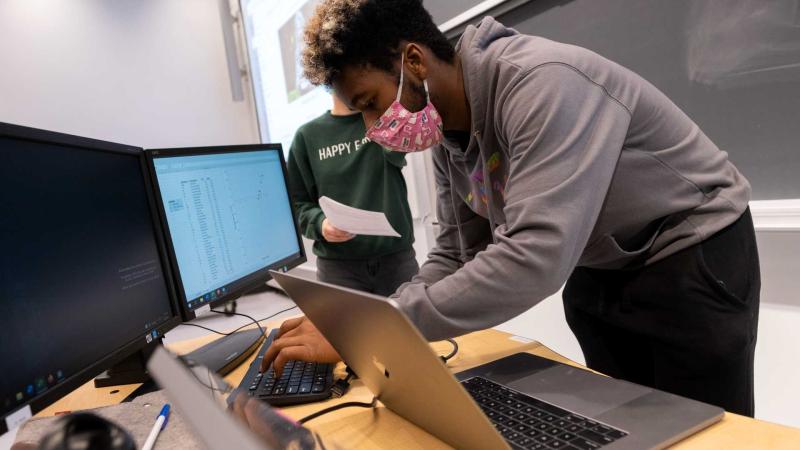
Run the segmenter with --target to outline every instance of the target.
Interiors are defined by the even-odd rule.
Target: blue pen
[[[156,421],[141,450],[152,450],[156,440],[161,430],[163,430],[166,426],[170,411],[170,404],[165,404],[162,408]]]

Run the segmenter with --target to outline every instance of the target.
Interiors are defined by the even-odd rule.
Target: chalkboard
[[[451,19],[469,9],[481,3],[484,0],[424,0],[423,4],[431,15],[435,23],[439,25]]]
[[[657,86],[694,119],[719,147],[729,153],[731,159],[752,183],[754,199],[800,198],[800,0],[533,0],[496,18],[519,31],[589,48],[635,71]]]

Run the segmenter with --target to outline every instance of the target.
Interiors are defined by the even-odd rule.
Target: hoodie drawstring
[[[492,238],[492,242],[496,244],[496,239],[495,235],[496,223],[494,219],[493,208],[493,194],[491,188],[491,182],[489,178],[488,159],[485,157],[483,148],[480,141],[480,131],[476,131],[472,134],[475,136],[479,151],[479,155],[482,165],[482,169],[484,189],[487,199],[487,212]],[[461,262],[465,264],[468,260],[465,250],[466,246],[464,241],[461,221],[456,206],[457,205],[454,193],[452,171],[452,165],[449,154],[446,159],[447,161],[448,177],[450,182],[450,199],[457,227],[459,242],[460,258]]]
[[[489,157],[488,159],[484,153],[484,150],[480,140],[480,131],[475,131],[474,134],[479,151],[480,158],[482,163],[482,171],[484,190],[487,200],[487,213],[490,224],[492,242],[496,244],[495,232],[496,226],[493,213],[493,193],[491,185],[490,174],[488,166]]]
[[[448,176],[450,183],[450,196],[451,204],[456,222],[459,240],[460,259],[463,265],[467,263],[467,256],[465,252],[465,248],[466,246],[463,238],[462,227],[456,206],[455,196],[453,186],[452,168],[451,165],[450,156],[448,153],[446,160],[447,160]]]

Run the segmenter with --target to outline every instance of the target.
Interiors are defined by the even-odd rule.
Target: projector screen
[[[241,10],[243,15],[261,137],[262,142],[273,142],[283,144],[284,153],[288,154],[290,144],[297,128],[328,110],[331,105],[330,95],[321,87],[315,87],[302,76],[301,50],[303,46],[302,33],[307,19],[312,15],[318,0],[241,0]]]

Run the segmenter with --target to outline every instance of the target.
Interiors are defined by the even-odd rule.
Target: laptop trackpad
[[[608,378],[591,373],[581,369],[559,365],[535,373],[506,383],[507,386],[576,413],[589,416],[596,416],[646,394],[651,393],[652,389],[627,382]]]

